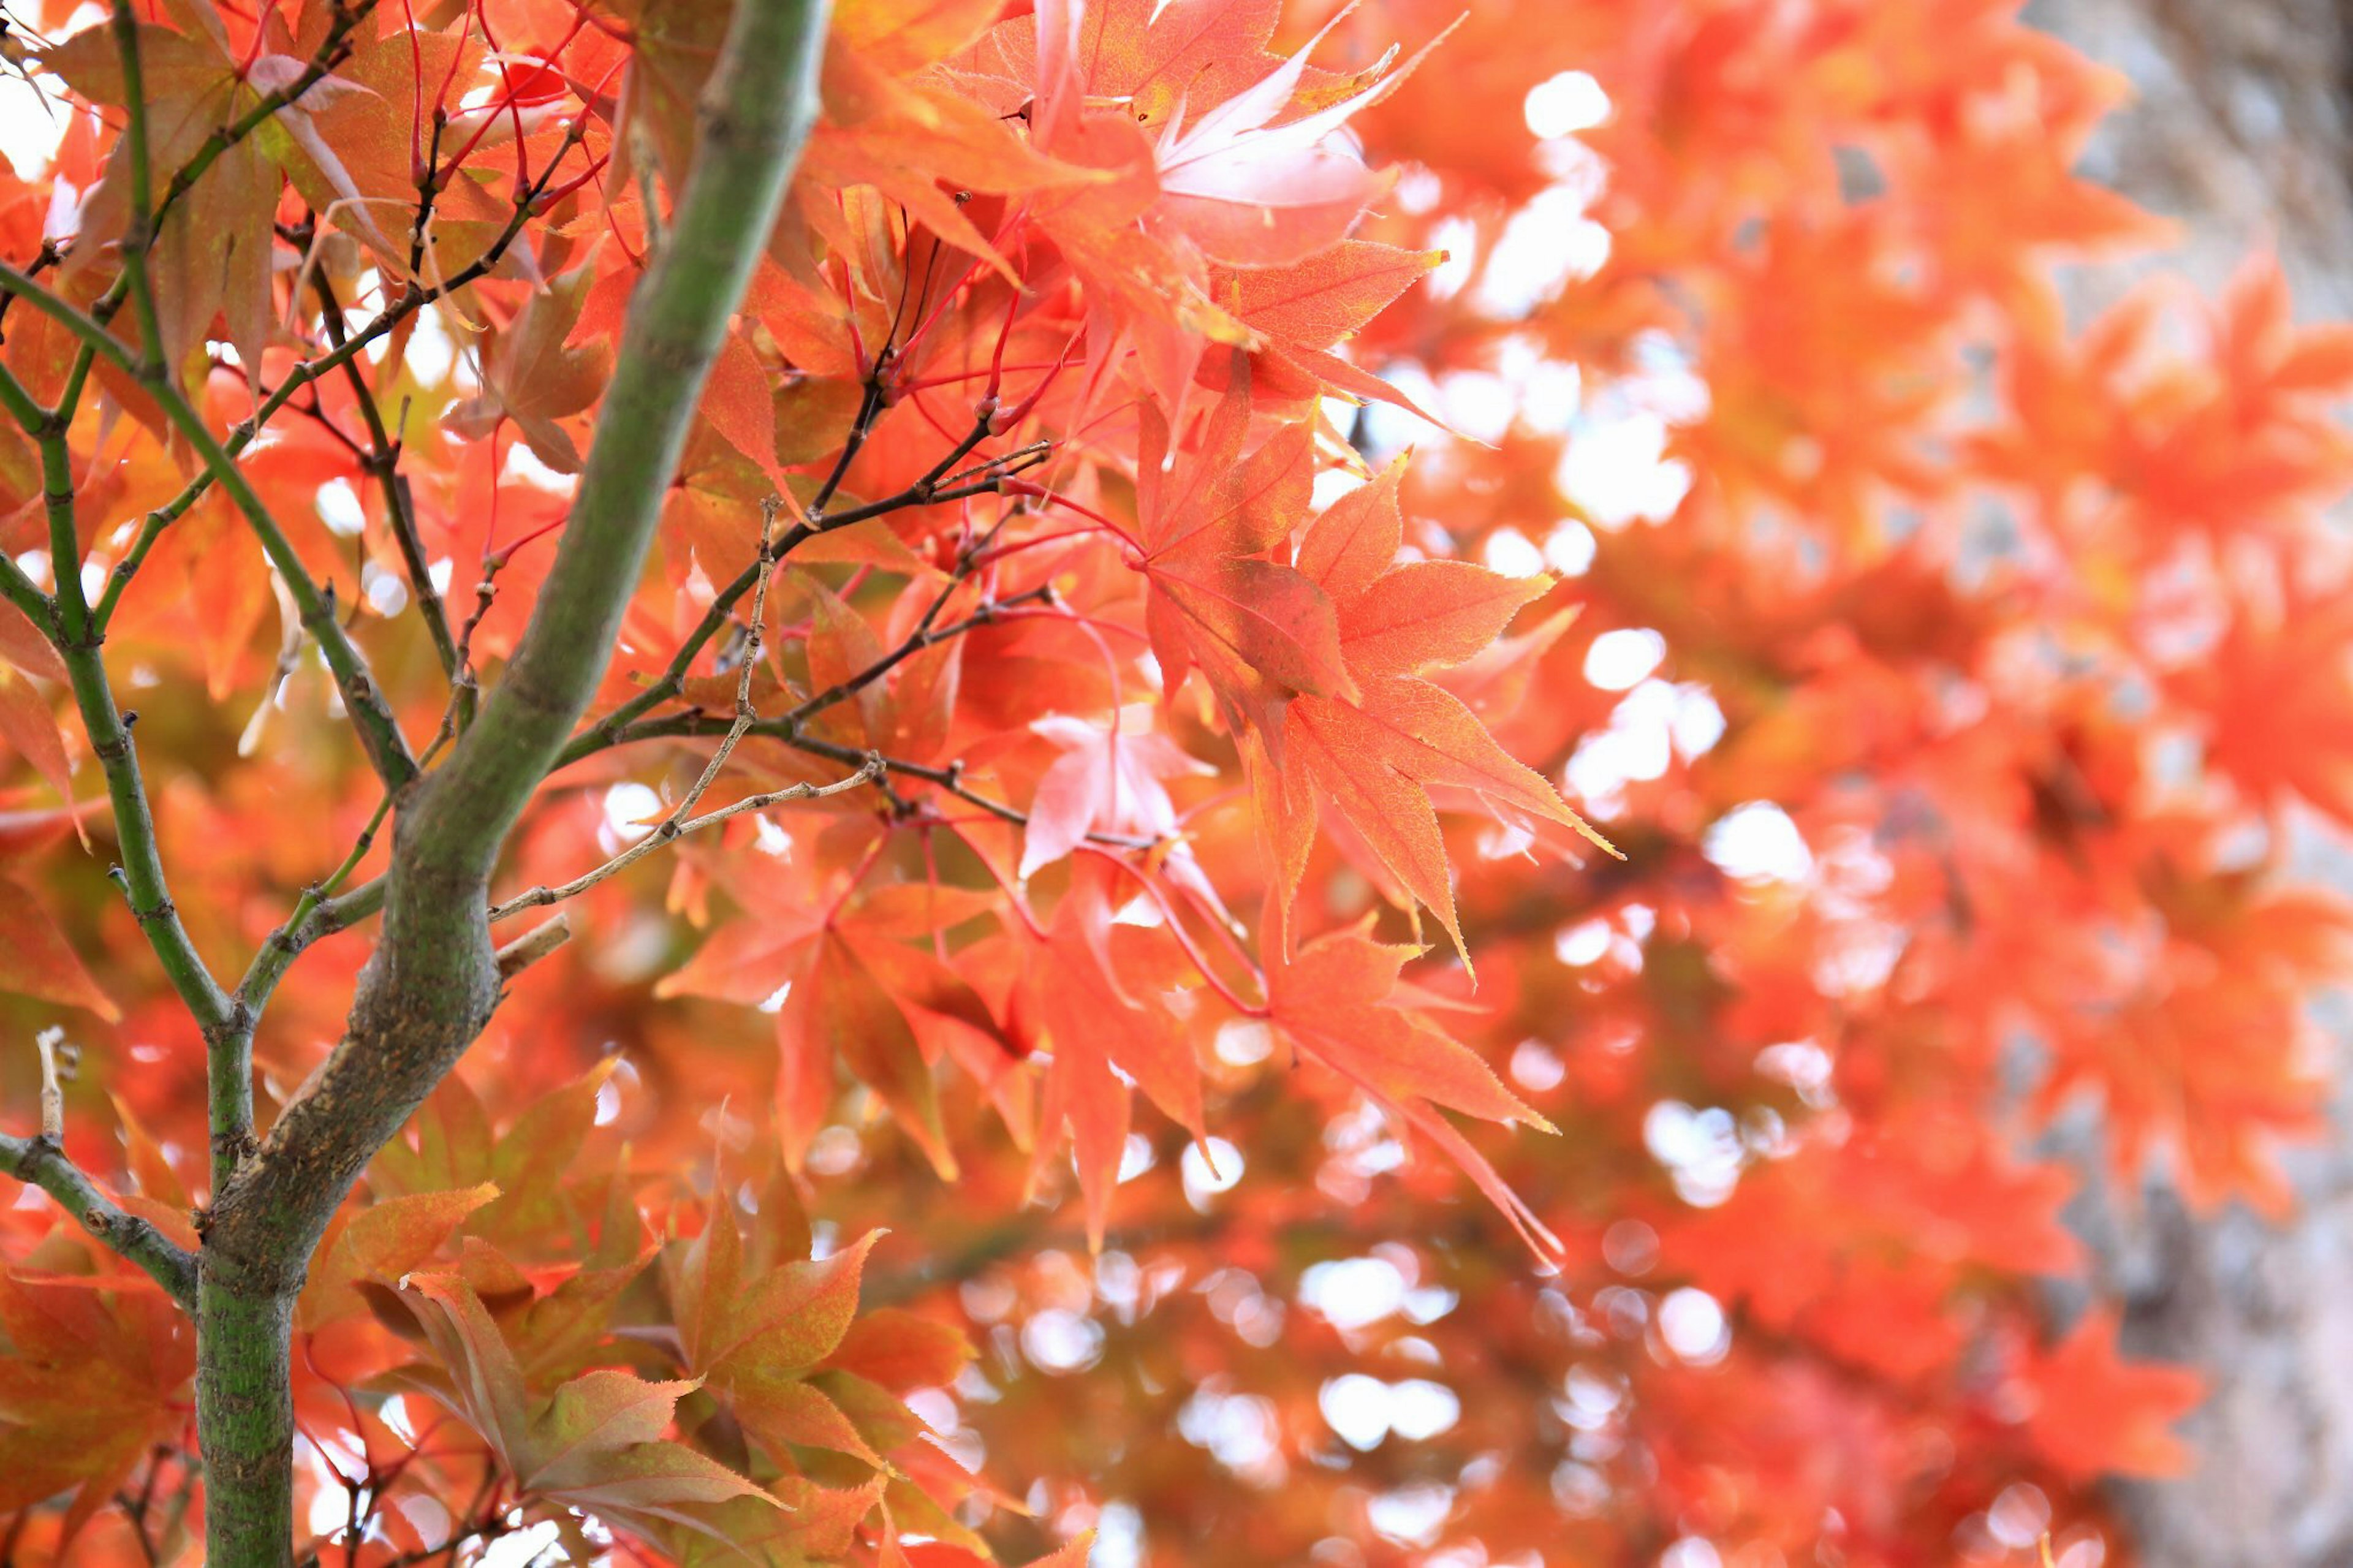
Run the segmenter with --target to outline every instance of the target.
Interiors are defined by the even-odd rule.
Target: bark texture
[[[2200,1453],[2198,1470],[2178,1482],[2119,1486],[2116,1496],[2150,1568],[2341,1568],[2353,1563],[2353,1022],[2340,1006],[2326,1017],[2337,1095],[2328,1144],[2288,1158],[2301,1207],[2288,1223],[2274,1226],[2242,1210],[2193,1217],[2160,1180],[2130,1194],[2093,1187],[2073,1215],[2096,1254],[2104,1284],[2126,1302],[2126,1342],[2136,1353],[2196,1364],[2210,1378],[2211,1398],[2182,1427]],[[2353,5],[2344,0],[2037,0],[2026,15],[2130,79],[2137,99],[2111,120],[2088,153],[2084,170],[2182,226],[2179,248],[2154,261],[2216,289],[2253,248],[2278,253],[2307,320],[2353,315]],[[2353,887],[2353,858],[2312,836],[2298,852],[2299,869],[2340,888]],[[2115,296],[2116,278],[2085,276],[2077,303],[2091,308]]]
[[[2227,277],[2252,248],[2269,248],[2281,256],[2306,317],[2342,317],[2353,309],[2353,5],[2345,0],[2032,0],[2024,15],[2128,79],[2135,98],[2109,119],[2089,151],[2084,170],[2181,225],[2181,247],[2156,261],[2210,288]]]

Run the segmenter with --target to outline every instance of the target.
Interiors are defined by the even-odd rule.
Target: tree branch
[[[0,589],[58,650],[88,737],[106,781],[121,862],[111,869],[142,933],[208,1045],[212,1126],[217,1136],[225,1117],[242,1112],[237,1126],[250,1127],[249,1016],[224,992],[195,947],[171,899],[130,728],[135,717],[119,710],[100,650],[104,636],[85,598],[77,565],[80,553],[69,450],[62,420],[45,416],[12,374],[0,367],[0,399],[23,425],[26,409],[40,416],[26,426],[39,448],[58,594],[54,600],[39,592],[12,560],[0,553]]]
[[[195,948],[171,899],[136,752],[125,716],[119,710],[97,647],[68,640],[58,647],[91,746],[107,783],[121,858],[119,880],[134,917],[175,991],[210,1042],[230,1024],[234,1007]]]
[[[780,536],[768,557],[781,560],[809,537],[917,506],[934,504],[1000,491],[1001,481],[1047,459],[1043,447],[1029,447],[984,463],[943,489],[941,480],[990,433],[986,416],[928,473],[897,494],[828,515],[823,507],[863,438],[871,414],[862,411],[839,461],[804,520]],[[726,624],[733,608],[754,584],[761,565],[755,562],[718,591],[703,617],[681,646],[660,677],[642,691],[592,723],[567,745],[555,764],[559,768],[611,744],[636,721],[681,692],[695,659]]]
[[[207,1279],[244,1291],[290,1293],[329,1217],[368,1160],[442,1079],[485,1024],[498,996],[499,971],[490,938],[486,889],[501,845],[597,689],[635,588],[703,384],[774,223],[818,102],[815,79],[828,8],[824,0],[744,0],[702,100],[696,165],[676,210],[669,241],[638,287],[572,514],[513,659],[444,767],[418,781],[397,814],[382,940],[362,979],[345,1038],[289,1105],[259,1150],[220,1195],[207,1239]]]
[[[545,907],[575,896],[613,877],[639,859],[682,837],[743,815],[789,803],[830,797],[882,779],[887,766],[879,754],[870,754],[855,773],[828,784],[798,784],[749,796],[699,816],[686,816],[692,799],[668,816],[651,833],[590,872],[558,887],[537,886],[491,910],[490,920],[497,923],[531,909]],[[745,731],[739,727],[730,733],[738,737]]]
[[[128,151],[130,218],[120,244],[122,271],[139,328],[146,361],[158,374],[168,374],[157,308],[148,268],[148,257],[155,237],[157,219],[153,208],[151,163],[146,118],[147,105],[137,21],[130,0],[112,0],[111,25],[122,72],[127,121],[121,139]]]
[[[342,367],[369,434],[370,447],[362,465],[377,479],[384,498],[387,524],[399,549],[413,594],[446,674],[455,683],[459,674],[456,645],[442,598],[433,580],[416,523],[414,500],[406,477],[399,471],[400,441],[388,428],[356,360],[345,360]],[[348,334],[332,280],[322,271],[313,275],[314,289],[322,303],[322,322],[331,344],[339,349]]]
[[[183,1309],[195,1310],[197,1268],[196,1258],[173,1242],[152,1224],[121,1209],[47,1136],[29,1139],[0,1134],[0,1167],[20,1181],[40,1187],[105,1246],[148,1273]]]
[[[501,233],[476,260],[434,287],[410,286],[357,332],[350,332],[330,351],[295,365],[249,417],[232,430],[224,448],[232,458],[241,454],[297,394],[347,364],[410,316],[487,276],[518,239],[566,153],[582,142],[587,122],[585,116],[572,124],[554,158]],[[117,601],[163,530],[182,516],[217,479],[210,468],[196,476],[172,501],[150,513],[133,546],[118,564],[96,614],[101,627],[110,620]],[[15,298],[12,279],[30,282],[30,278],[0,265],[0,295]],[[61,418],[71,412],[71,387],[60,404]],[[76,324],[46,307],[45,310],[79,332]],[[85,332],[86,353],[96,352]]]
[[[174,174],[154,206],[150,231],[156,234],[172,209],[217,160],[287,107],[297,102],[350,55],[352,32],[375,8],[376,0],[348,7],[339,2],[332,5],[329,29],[302,71],[290,82],[259,98],[249,110],[231,123],[216,128]],[[99,350],[86,339],[71,367],[57,406],[60,419],[71,423]],[[127,298],[132,279],[127,268],[91,308],[92,318],[102,326],[111,322]],[[36,274],[58,253],[52,247],[45,247],[42,259],[30,269]],[[0,312],[4,310],[10,296],[0,298]],[[133,102],[140,102],[143,95],[133,92]]]
[[[883,778],[880,756],[870,756],[856,773],[829,784],[800,784],[747,797],[698,816],[695,811],[758,716],[752,700],[754,679],[761,663],[767,594],[776,556],[771,536],[778,502],[773,495],[765,505],[749,637],[739,664],[734,714],[730,727],[688,793],[652,832],[586,874],[557,887],[538,886],[492,909],[489,917],[493,925],[529,908],[548,906],[589,889],[681,836],[783,803],[825,798]]]
[[[99,324],[12,267],[0,264],[0,288],[57,321],[123,373],[136,379],[196,453],[259,537],[265,552],[296,599],[304,626],[318,639],[371,763],[394,788],[416,776],[416,763],[396,722],[360,655],[334,613],[332,600],[311,581],[307,567],[228,450],[159,364],[145,355],[134,354]],[[61,582],[79,566],[76,559],[57,563]]]

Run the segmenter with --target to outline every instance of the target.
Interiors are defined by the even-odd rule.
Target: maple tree
[[[2284,1202],[2268,1145],[2314,1125],[2303,1002],[2344,957],[2345,909],[2282,869],[2300,820],[2353,825],[2342,552],[2316,521],[2353,483],[2353,331],[2296,326],[2265,263],[2210,305],[2156,283],[2086,328],[2070,326],[2054,270],[2161,238],[2156,223],[2070,170],[2117,84],[1991,0],[1599,0],[1471,8],[1438,0],[402,0],[12,3],[9,58],[59,120],[48,164],[0,177],[0,1166],[26,1184],[0,1218],[0,1510],[9,1562],[630,1562],[1179,1563],[1907,1563],[2122,1557],[2098,1480],[2173,1470],[2194,1374],[2124,1357],[2108,1310],[2048,1330],[2036,1281],[2077,1268],[2065,1165],[2028,1152],[2031,1131],[2093,1095],[2121,1174],[2164,1158],[2194,1201]]]

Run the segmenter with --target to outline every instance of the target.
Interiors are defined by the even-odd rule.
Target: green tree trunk
[[[290,1339],[294,1298],[205,1277],[200,1284],[197,1314],[197,1411],[205,1469],[208,1563],[216,1568],[290,1568],[292,1562],[292,1451],[294,1437],[290,1377]]]

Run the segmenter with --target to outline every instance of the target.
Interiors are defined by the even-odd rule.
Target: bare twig
[[[511,980],[524,969],[544,958],[571,939],[573,932],[568,914],[560,913],[498,949],[496,956],[498,971],[501,981]]]
[[[362,329],[348,333],[337,347],[294,366],[249,417],[233,429],[223,447],[228,457],[238,457],[301,391],[354,360],[368,346],[390,333],[412,315],[489,275],[520,237],[564,154],[586,137],[586,117],[570,127],[559,152],[500,234],[476,260],[431,287],[413,282]],[[97,622],[103,628],[127,584],[162,531],[194,505],[221,477],[209,466],[167,504],[150,512],[134,543],[116,568],[97,610]],[[27,300],[84,338],[86,353],[104,353],[104,346],[84,328],[94,323],[58,300],[45,304],[26,294]],[[30,275],[0,266],[0,291],[16,296],[33,284]],[[59,402],[60,410],[71,407],[70,396]]]
[[[999,491],[1003,480],[1045,460],[1050,454],[1041,447],[1026,447],[955,477],[960,482],[942,483],[990,434],[993,407],[976,417],[975,425],[930,471],[896,494],[832,514],[824,510],[882,406],[879,391],[871,386],[835,468],[807,508],[806,518],[779,535],[771,556],[781,561],[807,538],[903,510]],[[635,697],[587,725],[569,744],[557,761],[559,768],[611,744],[635,722],[680,694],[695,660],[729,621],[733,609],[757,581],[760,563],[747,567],[717,593],[703,617],[676,652],[661,675]]]
[[[63,1099],[58,1063],[59,1048],[64,1040],[63,1028],[53,1026],[38,1032],[36,1038],[42,1075],[40,1092],[40,1138],[50,1142],[61,1142],[64,1134]]]
[[[30,1140],[0,1134],[0,1169],[26,1183],[39,1186],[105,1246],[148,1273],[181,1307],[195,1310],[197,1261],[149,1222],[125,1212],[65,1155],[62,1148],[63,1110],[58,1064],[62,1031],[44,1030],[37,1041],[42,1062],[41,1123],[39,1134]]]
[[[84,346],[137,381],[194,450],[245,517],[299,605],[303,626],[318,638],[371,763],[389,784],[415,776],[415,760],[357,649],[334,618],[331,599],[322,595],[294,547],[230,452],[178,386],[166,366],[167,353],[146,271],[146,253],[153,238],[144,94],[137,24],[129,0],[116,0],[112,20],[130,105],[124,141],[128,149],[130,216],[122,246],[124,270],[140,328],[140,349],[135,353],[97,321],[14,268],[0,267],[0,288],[18,296],[81,339]],[[79,543],[58,556],[56,574],[63,629],[69,637],[84,638],[90,616],[78,576]],[[54,522],[58,492],[53,480],[47,490]],[[63,434],[45,425],[39,434],[56,438],[61,448]]]
[[[828,784],[800,784],[747,797],[698,816],[682,818],[673,814],[645,837],[585,876],[554,888],[537,887],[491,909],[490,918],[495,924],[528,909],[549,906],[575,896],[619,873],[639,859],[680,837],[738,816],[785,804],[830,797],[884,778],[888,764],[878,754],[869,753],[854,774]]]
[[[493,923],[524,908],[543,906],[574,895],[611,877],[654,848],[707,823],[695,820],[691,814],[729,761],[737,744],[757,718],[751,696],[754,674],[760,664],[765,633],[766,598],[776,556],[773,545],[774,526],[779,504],[774,496],[764,502],[762,529],[754,564],[754,604],[748,630],[740,662],[734,711],[730,727],[691,788],[652,833],[583,878],[554,889],[541,886],[491,910]],[[820,792],[810,786],[794,786],[807,793],[777,792],[776,801],[808,798],[859,782],[855,779]],[[745,808],[740,804],[727,812],[713,814],[707,821],[717,822]]]
[[[362,415],[370,439],[362,465],[375,477],[384,498],[387,524],[400,552],[412,593],[446,673],[455,685],[459,672],[457,650],[445,606],[434,581],[416,524],[414,497],[406,478],[399,471],[400,438],[386,426],[357,361],[346,359],[341,368]],[[311,280],[322,307],[322,322],[331,344],[340,349],[347,335],[341,304],[330,278],[319,271]]]

